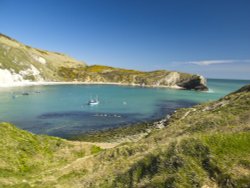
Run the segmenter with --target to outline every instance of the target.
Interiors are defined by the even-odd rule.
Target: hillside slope
[[[104,145],[100,144],[98,146],[90,143],[78,142],[72,142],[62,139],[54,137],[42,135],[35,135],[23,130],[18,129],[14,126],[8,123],[0,123],[0,187],[29,187],[30,185],[29,180],[35,179],[38,180],[44,176],[44,171],[46,172],[46,176],[55,169],[64,167],[74,161],[80,158],[86,158],[100,151],[104,148],[112,146],[112,144],[108,145],[109,144]]]
[[[36,81],[57,81],[61,79],[57,73],[60,67],[84,67],[85,63],[76,60],[64,54],[37,49],[23,44],[7,36],[0,34],[0,82],[19,82],[27,80]]]
[[[160,86],[175,87],[180,87],[185,89],[206,90],[206,81],[202,76],[183,73],[166,71],[162,70],[158,71],[146,72],[122,69],[105,66],[96,65],[92,66],[88,66],[83,62],[78,61],[64,54],[37,49],[23,44],[7,36],[0,34],[0,86],[9,86],[19,83],[34,81],[45,82],[70,82],[74,81],[90,83],[109,83],[122,84],[159,87]]]
[[[102,150],[96,146],[92,146],[85,149],[75,149],[72,145],[79,146],[80,142],[72,142],[50,137],[37,136],[15,128],[5,123],[0,125],[1,131],[0,160],[0,186],[32,187],[158,187],[249,187],[250,183],[250,84],[237,91],[217,101],[198,105],[191,108],[179,109],[170,118],[163,122],[164,126],[160,129],[153,128],[139,140],[121,144],[113,148]],[[23,168],[23,162],[28,167]],[[68,153],[64,150],[66,146]]]

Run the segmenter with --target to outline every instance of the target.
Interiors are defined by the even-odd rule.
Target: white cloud
[[[243,60],[208,60],[194,61],[185,62],[188,64],[193,64],[201,66],[207,66],[217,64],[224,64],[239,63],[250,63],[250,59],[247,59]]]

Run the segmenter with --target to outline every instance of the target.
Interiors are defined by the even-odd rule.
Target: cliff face
[[[61,79],[57,72],[60,67],[84,67],[85,63],[76,60],[64,54],[37,49],[23,44],[11,38],[4,35],[0,34],[0,84],[10,84],[15,82],[36,81],[57,81]]]
[[[162,86],[198,90],[207,90],[206,84],[203,77],[184,73],[166,71],[164,70],[148,72],[143,72],[139,71],[122,69],[98,65],[88,66],[83,62],[78,61],[64,54],[37,49],[23,44],[7,36],[0,34],[0,86],[5,85],[5,86],[12,85],[16,83],[38,81],[42,82],[47,81],[47,82],[54,81],[58,82],[63,81],[78,81],[91,83],[95,82],[106,83],[112,83],[133,85],[158,87]]]
[[[207,90],[206,81],[202,76],[197,75],[193,75],[185,73],[167,71],[165,70],[161,70],[149,72],[145,72],[116,68],[106,66],[96,65],[91,66],[87,66],[83,68],[69,68],[61,67],[57,73],[62,77],[64,81],[69,81],[73,80],[77,81],[93,83],[93,82],[100,83],[115,83],[129,85],[145,86],[154,87],[169,87],[182,89]]]
[[[162,127],[153,129],[147,126],[145,130],[141,129],[140,137],[129,142],[124,138],[124,143],[111,145],[101,143],[74,142],[48,136],[35,135],[18,129],[7,123],[0,123],[0,187],[77,187],[184,187],[249,187],[250,183],[250,91],[250,84],[234,93],[228,95],[217,101],[199,105],[184,109],[180,109],[169,118],[162,122]],[[103,132],[98,136],[93,138],[98,140],[107,133]],[[132,133],[126,128],[125,132]],[[116,132],[113,139],[117,138]],[[107,136],[112,138],[112,133]],[[123,128],[119,128],[120,133]],[[136,138],[136,135],[130,137]]]

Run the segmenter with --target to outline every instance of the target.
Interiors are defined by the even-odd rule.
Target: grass
[[[21,71],[24,71],[30,68],[31,64],[35,67],[40,71],[40,75],[45,79],[43,80],[52,81],[63,81],[63,78],[59,75],[57,71],[63,66],[68,68],[77,67],[85,67],[85,64],[81,62],[67,56],[63,54],[51,52],[30,47],[18,42],[18,41],[14,40],[7,36],[1,35],[0,38],[0,68],[3,69],[11,70],[11,72],[18,73]],[[39,57],[46,59],[47,64],[42,64],[35,59],[34,56]],[[36,78],[32,77],[32,75],[28,75],[23,79],[29,80],[36,81]]]
[[[250,146],[249,148],[250,140],[250,132],[244,132],[240,133],[233,133],[227,134],[219,133],[211,135],[207,135],[203,137],[204,140],[207,145],[209,145],[213,152],[215,152],[218,156],[223,158],[229,156],[234,156],[235,158],[244,157],[245,157],[250,154]]]
[[[138,185],[142,185],[146,187],[200,187],[205,184],[216,184],[222,187],[246,187],[250,184],[249,175],[245,177],[240,174],[233,174],[232,171],[233,166],[237,167],[242,165],[242,161],[247,166],[243,167],[249,171],[250,154],[249,147],[249,133],[240,133],[238,134],[226,134],[197,136],[196,138],[191,138],[183,139],[180,143],[172,142],[167,149],[155,154],[149,154],[131,166],[125,173],[119,174],[110,187],[137,187]],[[211,181],[209,183],[208,179],[215,179],[215,182]],[[229,167],[227,163],[231,164]],[[221,142],[223,144],[217,144]],[[147,181],[149,179],[152,181]]]
[[[60,139],[46,136],[37,136],[32,134],[25,131],[22,131],[7,123],[1,123],[0,128],[1,128],[0,135],[2,139],[0,141],[0,157],[1,163],[0,176],[3,177],[9,176],[10,173],[16,176],[24,176],[27,174],[35,173],[43,169],[47,166],[50,160],[53,160],[53,154],[62,148],[67,146],[66,142]]]
[[[79,143],[71,142],[58,138],[49,136],[39,135],[35,135],[23,130],[21,130],[12,125],[8,123],[0,123],[0,187],[15,184],[25,179],[39,178],[43,172],[54,169],[59,169],[69,163],[77,159],[82,158],[89,155],[96,154],[103,150],[100,147],[90,144]],[[25,187],[27,183],[18,183],[15,187]]]
[[[103,150],[98,146],[93,145],[91,148],[91,154],[95,154],[100,152],[101,151]]]

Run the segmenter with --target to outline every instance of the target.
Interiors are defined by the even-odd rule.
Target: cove
[[[173,113],[176,109],[191,106],[199,103],[216,100],[237,89],[246,84],[249,84],[249,81],[239,80],[224,80],[208,79],[208,86],[210,90],[207,92],[201,92],[185,90],[180,90],[161,88],[147,88],[127,86],[103,85],[61,85],[39,86],[4,88],[0,88],[0,121],[10,122],[21,128],[37,134],[46,134],[66,138],[70,136],[79,134],[93,130],[98,130],[115,127],[162,118],[169,114]],[[99,96],[100,104],[96,106],[91,106],[87,105],[88,99]],[[28,96],[23,94],[28,92]]]

